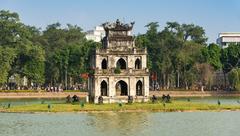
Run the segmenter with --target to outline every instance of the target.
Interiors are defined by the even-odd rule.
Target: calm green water
[[[240,133],[240,112],[191,112],[179,113],[175,112],[169,113],[156,113],[151,112],[147,113],[47,113],[31,114],[9,113],[0,113],[0,136],[238,136]]]
[[[235,105],[240,105],[240,97],[190,97],[188,98],[184,97],[181,97],[177,98],[173,98],[173,100],[178,101],[188,101],[189,98],[190,102],[201,103],[213,104],[217,104],[218,100],[222,103],[220,104]]]

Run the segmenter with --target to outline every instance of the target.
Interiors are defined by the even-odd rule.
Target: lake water
[[[235,105],[240,105],[240,97],[187,97],[189,98],[185,97],[180,97],[178,98],[173,98],[173,101],[188,101],[188,98],[191,102],[198,103],[202,103],[213,104],[217,104],[218,100],[222,103],[220,104]]]
[[[0,136],[238,136],[240,133],[240,112],[234,111],[236,112],[181,112],[161,113],[155,112],[133,113],[113,113],[115,112],[107,113],[38,113],[34,114],[16,113],[0,113]]]

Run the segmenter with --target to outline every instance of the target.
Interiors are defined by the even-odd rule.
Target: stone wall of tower
[[[135,67],[135,63],[138,58],[141,62],[141,68],[139,69],[147,69],[147,61],[146,50],[143,51],[146,53],[142,54],[113,54],[109,53],[103,54],[96,54],[95,69],[100,70],[102,70],[102,61],[105,59],[107,62],[107,66],[108,70],[113,69],[111,68],[116,68],[117,61],[121,58],[125,60],[126,61],[127,69],[133,69],[134,71]]]
[[[98,98],[100,95],[101,94],[100,89],[100,85],[103,80],[107,81],[108,87],[108,91],[107,96],[103,96],[104,99],[105,97],[105,103],[120,102],[127,102],[127,96],[119,96],[117,95],[115,90],[115,86],[118,81],[122,80],[128,84],[128,96],[133,96],[135,101],[145,101],[148,99],[149,93],[149,86],[146,84],[149,84],[149,77],[147,76],[141,76],[137,77],[131,76],[117,76],[119,77],[113,76],[97,76],[95,79],[96,90],[95,91],[95,97],[94,102],[97,103],[98,103]],[[144,86],[143,91],[143,96],[136,96],[136,84],[139,80],[143,82]],[[121,98],[123,99],[118,99]],[[136,99],[139,98],[141,99]]]
[[[127,102],[128,96],[132,96],[134,99],[134,101],[147,101],[149,94],[149,72],[147,68],[147,49],[140,49],[135,47],[133,36],[130,35],[132,30],[133,23],[130,25],[122,24],[118,21],[114,24],[110,24],[103,26],[106,32],[106,36],[103,40],[103,47],[96,50],[93,61],[92,62],[95,70],[89,81],[89,89],[91,89],[90,94],[93,99],[95,103],[98,103],[98,98],[103,97],[105,103],[120,102]],[[116,73],[117,65],[120,61],[125,68],[121,68],[120,73]],[[118,91],[120,87],[120,92]]]

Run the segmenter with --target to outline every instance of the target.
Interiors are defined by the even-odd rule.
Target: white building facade
[[[90,76],[89,81],[89,92],[90,98],[94,103],[98,103],[100,97],[103,98],[103,103],[127,102],[130,96],[134,101],[148,101],[149,93],[149,72],[147,66],[147,52],[146,48],[141,49],[135,47],[134,38],[131,34],[132,28],[134,23],[128,24],[122,24],[117,19],[116,23],[106,23],[103,25],[107,35],[103,39],[103,47],[96,50],[95,54],[92,59],[92,66],[94,69],[94,74]]]
[[[105,35],[105,31],[103,27],[104,26],[96,26],[94,30],[90,30],[86,32],[86,39],[88,40],[92,40],[96,42],[101,42],[102,39]]]
[[[234,43],[240,43],[240,32],[222,32],[221,34],[220,32],[217,40],[217,44],[218,44],[223,48],[225,48],[229,46],[229,44]]]

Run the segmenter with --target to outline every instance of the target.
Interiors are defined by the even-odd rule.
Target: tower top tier
[[[119,19],[117,19],[116,22],[111,23],[107,22],[103,24],[104,29],[106,33],[106,36],[109,37],[124,37],[133,35],[131,33],[134,23],[134,22],[129,23],[131,24],[125,24],[119,21]]]
[[[105,31],[106,35],[103,40],[103,46],[106,48],[130,48],[134,47],[132,32],[133,27],[134,23],[135,22],[128,23],[130,24],[125,24],[119,21],[119,19],[117,19],[116,22],[111,23],[107,22],[103,24],[103,27]]]
[[[106,32],[109,31],[131,31],[135,22],[131,22],[130,24],[123,24],[123,23],[118,20],[120,19],[117,19],[116,22],[111,23],[109,22],[104,23],[103,26]]]

